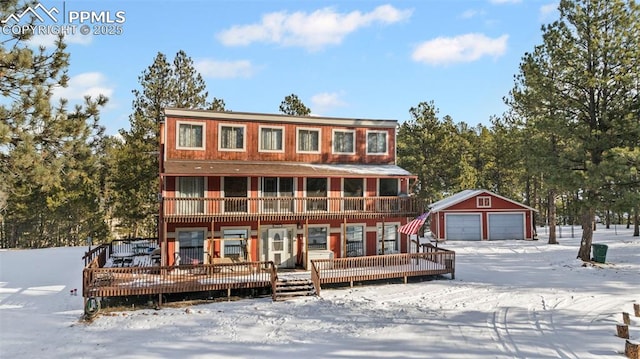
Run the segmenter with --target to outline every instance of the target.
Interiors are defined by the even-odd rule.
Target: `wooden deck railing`
[[[109,248],[110,250],[110,244],[102,244],[85,253],[85,254],[82,258],[86,267],[91,267],[96,268],[103,267],[106,263],[107,259],[110,255]]]
[[[453,280],[455,276],[455,252],[441,248],[427,247],[424,253],[393,254],[389,255],[311,260],[311,278],[314,284],[316,292],[319,296],[322,284],[337,283],[349,283],[353,287],[353,282],[397,278],[404,278],[405,283],[408,277],[429,275],[450,274]]]
[[[164,218],[192,218],[196,217],[225,218],[240,218],[244,219],[259,218],[302,218],[306,217],[319,218],[327,218],[348,215],[361,218],[383,215],[406,216],[415,216],[423,211],[423,202],[413,197],[269,197],[263,198],[164,198]]]
[[[243,263],[170,266],[103,268],[86,267],[83,272],[83,294],[84,298],[97,297],[126,296],[154,294],[158,294],[248,288],[273,287],[276,275],[276,269],[273,262],[241,262]]]

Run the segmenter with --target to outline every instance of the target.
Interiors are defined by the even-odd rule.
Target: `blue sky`
[[[152,62],[159,51],[172,60],[178,50],[184,50],[193,60],[206,82],[210,97],[223,98],[229,111],[278,113],[279,103],[293,92],[317,115],[341,117],[408,120],[410,108],[423,101],[434,101],[442,116],[449,115],[457,122],[489,124],[490,116],[502,114],[506,108],[502,99],[510,91],[522,55],[541,42],[541,25],[557,19],[557,3],[552,1],[482,0],[452,1],[258,1],[150,1],[144,0],[110,1],[69,0],[63,2],[42,0],[42,6],[67,11],[81,11],[108,14],[111,21],[120,12],[123,23],[111,23],[105,18],[76,24],[121,26],[122,35],[71,35],[67,40],[71,58],[69,86],[56,94],[77,102],[84,95],[102,93],[111,98],[108,106],[102,111],[101,122],[111,134],[129,126],[133,89],[139,88],[138,77]],[[50,44],[51,37],[37,35],[33,44]]]

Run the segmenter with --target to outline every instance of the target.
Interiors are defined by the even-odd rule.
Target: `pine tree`
[[[51,49],[42,48],[34,50],[24,42],[31,37],[27,32],[8,36],[0,41],[0,92],[2,96],[0,103],[0,192],[4,193],[5,201],[3,219],[9,246],[40,247],[55,245],[76,245],[82,243],[88,235],[104,239],[107,235],[100,195],[104,183],[101,178],[99,155],[103,129],[99,124],[99,109],[108,100],[100,95],[97,99],[86,98],[84,104],[76,105],[72,111],[68,111],[66,99],[56,105],[52,104],[53,88],[66,86],[68,80],[66,72],[70,60],[61,37]],[[10,14],[23,11],[30,3],[18,5],[16,1],[4,1],[0,7],[0,18],[5,19]]]
[[[629,166],[616,166],[619,149],[636,146],[629,134],[638,134],[640,124],[633,107],[637,106],[640,51],[640,8],[635,2],[600,0],[561,0],[559,7],[560,19],[551,24],[543,27],[543,43],[524,57],[514,93],[515,103],[523,109],[528,122],[545,141],[538,144],[547,148],[546,165],[552,166],[557,179],[551,180],[554,186],[559,185],[579,192],[580,208],[583,234],[578,257],[586,261],[590,259],[593,223],[596,208],[601,202],[605,192],[611,186],[612,178],[619,178],[629,171]]]
[[[285,97],[281,103],[279,107],[280,112],[287,115],[296,116],[308,116],[312,111],[307,107],[304,104],[294,93]]]
[[[157,234],[156,220],[159,208],[158,200],[159,188],[159,124],[163,119],[163,108],[170,107],[197,109],[211,109],[221,111],[225,110],[223,100],[215,98],[208,104],[206,86],[200,74],[195,70],[192,59],[181,49],[170,64],[164,54],[158,53],[153,62],[139,77],[140,89],[134,90],[133,112],[130,118],[130,130],[120,130],[121,141],[113,151],[116,158],[115,167],[111,174],[113,214],[126,236],[152,236]]]

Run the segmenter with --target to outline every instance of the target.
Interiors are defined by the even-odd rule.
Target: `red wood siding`
[[[328,164],[333,163],[395,164],[395,128],[377,128],[373,129],[322,125],[314,125],[312,117],[308,124],[295,124],[289,123],[281,124],[252,122],[254,121],[230,121],[226,120],[177,118],[167,117],[165,125],[167,134],[165,139],[166,143],[164,147],[167,160],[183,159],[198,160],[268,161],[285,161]],[[204,150],[189,150],[177,149],[177,122],[186,122],[204,125]],[[218,151],[218,129],[220,123],[227,125],[245,125],[245,151]],[[284,128],[284,151],[276,153],[272,152],[259,152],[259,126]],[[298,127],[303,128],[319,128],[321,133],[320,152],[316,154],[298,153],[296,140]],[[334,129],[349,130],[354,130],[356,134],[355,155],[345,155],[333,154],[332,139]],[[366,130],[387,131],[387,147],[388,153],[384,155],[367,155],[366,146]]]

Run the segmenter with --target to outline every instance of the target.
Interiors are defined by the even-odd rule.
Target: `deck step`
[[[275,286],[275,292],[273,297],[275,301],[288,299],[298,297],[315,295],[315,289],[311,280],[305,279],[278,279]]]

